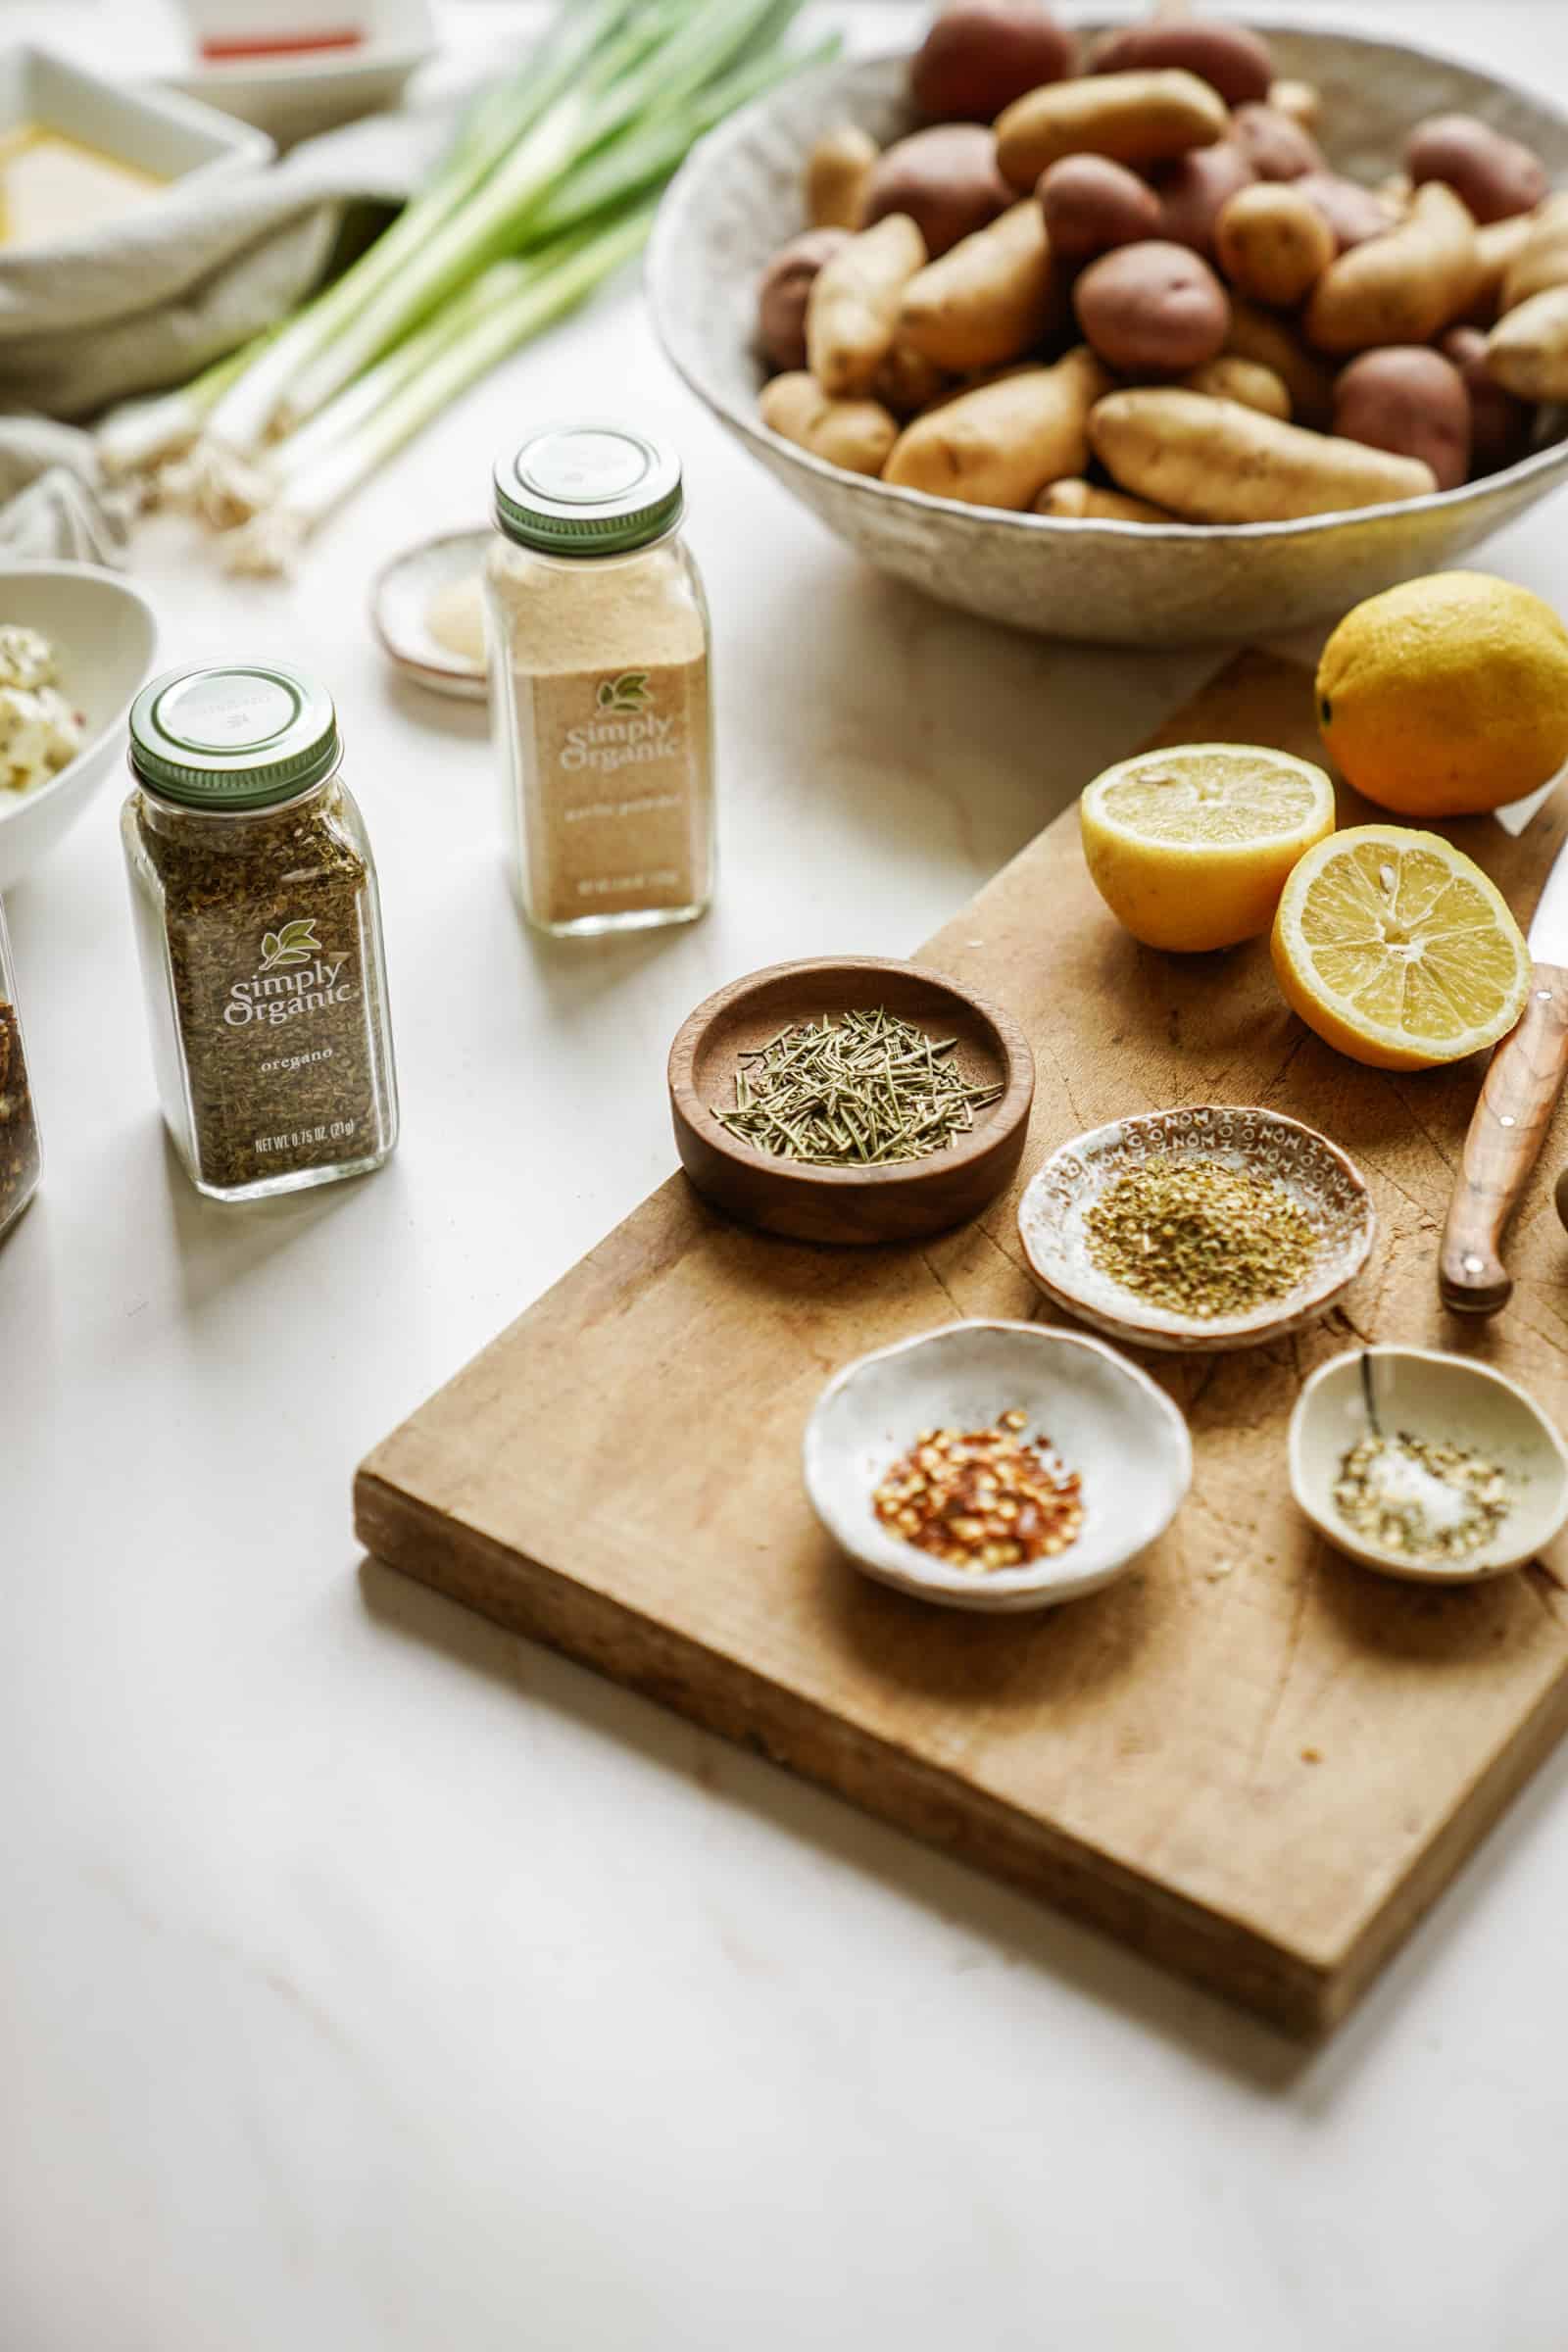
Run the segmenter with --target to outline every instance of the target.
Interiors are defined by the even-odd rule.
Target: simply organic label
[[[701,895],[706,877],[699,872],[699,831],[706,823],[709,759],[707,662],[703,657],[688,663],[630,668],[595,677],[542,675],[531,680],[531,710],[520,713],[535,755],[522,781],[534,909],[548,922],[567,922],[586,915],[688,905]]]
[[[224,1023],[235,1029],[260,1021],[275,1026],[353,1002],[359,993],[357,977],[346,955],[332,956],[322,951],[312,920],[294,919],[264,935],[260,963],[253,976],[232,982],[223,1011]]]
[[[178,1000],[190,1097],[208,1169],[221,1166],[224,1182],[246,1183],[302,1167],[336,1164],[374,1142],[376,1051],[368,1000],[370,982],[357,898],[334,891],[328,908],[310,916],[285,904],[224,943],[219,924],[193,924],[178,943]],[[236,972],[236,945],[246,959]]]

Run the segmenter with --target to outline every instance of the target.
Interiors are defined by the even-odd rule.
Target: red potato
[[[1326,161],[1316,141],[1302,125],[1271,105],[1251,103],[1237,108],[1233,120],[1233,137],[1248,158],[1256,176],[1268,181],[1292,181],[1306,173],[1326,170]]]
[[[1470,407],[1472,477],[1494,472],[1525,454],[1530,441],[1531,409],[1493,379],[1488,368],[1488,336],[1474,325],[1461,325],[1450,329],[1442,337],[1441,350],[1460,374]]]
[[[1489,223],[1529,212],[1545,199],[1550,183],[1544,167],[1535,152],[1475,117],[1451,114],[1429,119],[1418,125],[1406,143],[1405,163],[1413,184],[1442,180],[1454,190],[1478,223]]]
[[[1176,68],[1192,73],[1210,85],[1231,106],[1265,98],[1274,76],[1268,51],[1260,36],[1238,24],[1196,19],[1168,19],[1126,26],[1107,34],[1096,49],[1092,71],[1098,74]]]
[[[1333,431],[1342,437],[1430,465],[1440,490],[1456,487],[1468,477],[1471,456],[1471,405],[1460,371],[1447,358],[1426,346],[1390,346],[1363,353],[1343,369],[1336,381]]]
[[[869,226],[890,214],[907,215],[920,230],[930,259],[936,259],[964,238],[987,225],[1015,201],[1015,193],[998,171],[993,133],[979,124],[946,123],[915,132],[883,151],[867,174],[861,201],[861,226]]]
[[[1224,289],[1201,259],[1183,246],[1156,240],[1119,248],[1089,265],[1072,292],[1074,309],[1089,346],[1111,367],[1133,373],[1182,374],[1216,357],[1224,345],[1231,318]]]
[[[1395,214],[1373,191],[1342,175],[1326,171],[1307,173],[1291,183],[1301,193],[1308,196],[1328,220],[1341,254],[1387,232],[1395,223]]]
[[[777,371],[797,371],[806,368],[806,311],[810,288],[821,267],[848,242],[848,231],[840,228],[811,228],[789,242],[768,262],[759,284],[758,342],[770,367]]]
[[[1159,224],[1155,235],[1186,246],[1209,260],[1213,260],[1215,223],[1226,203],[1241,189],[1252,183],[1255,173],[1244,150],[1236,141],[1227,138],[1207,147],[1194,149],[1174,162],[1156,168],[1150,177],[1159,200]]]
[[[1062,158],[1041,174],[1037,191],[1053,255],[1069,268],[1078,266],[1110,249],[1156,236],[1160,220],[1160,202],[1150,185],[1126,167],[1104,157],[1083,154]]]
[[[1015,97],[1072,74],[1075,63],[1074,37],[1039,0],[954,0],[934,21],[910,65],[910,90],[916,109],[934,122],[966,121],[991,122]]]

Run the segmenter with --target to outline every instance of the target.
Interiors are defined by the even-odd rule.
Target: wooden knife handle
[[[1538,963],[1521,1019],[1495,1049],[1466,1139],[1460,1170],[1443,1239],[1439,1279],[1443,1302],[1454,1312],[1489,1316],[1505,1305],[1513,1286],[1499,1256],[1500,1238],[1535,1165],[1568,1068],[1568,970]]]

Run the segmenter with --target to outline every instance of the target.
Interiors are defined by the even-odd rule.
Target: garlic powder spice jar
[[[572,936],[684,922],[701,915],[710,902],[713,874],[713,778],[709,618],[700,576],[678,531],[683,509],[680,464],[672,453],[640,430],[594,419],[543,428],[495,466],[496,537],[486,569],[485,612],[490,690],[520,900],[527,917],[546,933]]]
[[[397,1142],[398,1108],[375,871],[362,817],[340,775],[341,747],[332,698],[292,668],[257,663],[171,671],[144,689],[130,710],[131,790],[122,823],[164,1119],[196,1189],[216,1200],[248,1200],[363,1173],[382,1165]]]

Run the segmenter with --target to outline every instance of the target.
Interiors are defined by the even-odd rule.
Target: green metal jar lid
[[[627,552],[663,535],[679,519],[683,507],[681,466],[676,454],[651,437],[612,420],[591,419],[550,425],[531,434],[514,454],[498,459],[494,471],[497,524],[507,536],[524,545],[564,555],[592,556]]]
[[[185,807],[220,811],[254,809],[290,800],[329,776],[342,756],[334,705],[326,691],[298,673],[274,665],[236,663],[172,670],[152,682],[136,697],[129,715],[130,762],[134,773],[161,795]]]

